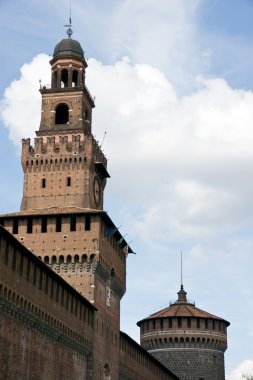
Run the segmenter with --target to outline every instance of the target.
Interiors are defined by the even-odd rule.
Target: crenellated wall
[[[95,308],[30,252],[0,226],[0,361],[1,365],[0,378],[10,380],[31,378],[53,380],[62,378],[69,379],[82,379],[85,373],[87,379],[91,379],[89,372],[92,367],[94,332],[94,316]]]
[[[120,380],[174,380],[178,379],[178,377],[172,373],[167,370],[164,366],[150,355],[138,344],[126,334],[121,332],[120,335]]]
[[[94,365],[99,373],[103,373],[105,362],[114,363],[110,370],[116,377],[119,370],[119,337],[120,315],[120,300],[125,292],[125,274],[126,257],[119,243],[121,236],[118,232],[111,236],[107,235],[108,223],[111,223],[106,213],[98,212],[90,212],[82,213],[79,209],[67,210],[61,214],[54,214],[61,209],[43,210],[42,214],[37,215],[33,212],[32,214],[19,213],[15,216],[2,217],[0,221],[19,241],[27,247],[58,274],[97,308],[95,324],[96,332],[93,342],[94,348]]]
[[[24,175],[23,197],[21,206],[21,210],[28,210],[45,208],[50,207],[64,207],[65,205],[72,206],[95,209],[103,209],[103,191],[107,180],[96,171],[96,163],[101,163],[105,169],[107,165],[107,161],[97,142],[92,135],[87,136],[81,131],[78,135],[63,135],[47,136],[36,138],[33,147],[28,139],[22,140],[22,164]],[[101,187],[99,200],[94,199],[94,180],[96,176]]]

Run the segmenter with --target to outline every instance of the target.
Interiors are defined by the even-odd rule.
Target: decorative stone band
[[[70,273],[74,273],[78,274],[83,273],[88,273],[92,272],[92,274],[97,274],[103,283],[104,282],[106,285],[109,279],[111,282],[111,290],[121,299],[125,293],[125,289],[121,287],[117,278],[111,278],[111,274],[104,267],[99,261],[95,260],[91,263],[87,262],[84,264],[76,263],[50,264],[47,265],[58,274],[65,273],[63,274]]]
[[[178,347],[178,352],[187,351],[199,351],[201,354],[204,351],[220,353],[221,351],[216,349],[210,348],[204,348],[206,349],[200,348],[194,348],[190,347],[188,348]],[[168,352],[173,352],[173,354],[176,350],[177,352],[177,348],[165,348],[161,349],[157,349],[149,350],[148,352],[151,354],[161,352],[159,353]]]
[[[11,302],[4,297],[0,295],[0,316],[3,315],[9,316],[18,320],[28,329],[35,330],[51,339],[64,345],[74,351],[80,354],[85,356],[89,355],[92,348],[88,348],[81,344],[77,341],[69,337],[64,333],[53,327],[32,313],[23,309],[19,306]]]
[[[227,336],[222,332],[212,331],[203,330],[198,331],[194,330],[176,329],[172,329],[170,330],[164,330],[153,333],[155,332],[153,332],[142,334],[142,339],[154,337],[155,338],[162,336],[176,336],[182,334],[186,336],[187,337],[192,336],[196,337],[197,336],[203,336],[211,338],[216,337],[223,338]]]

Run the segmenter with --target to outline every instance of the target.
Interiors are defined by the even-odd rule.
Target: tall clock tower
[[[29,139],[22,139],[22,166],[24,174],[24,185],[22,202],[20,212],[1,216],[1,222],[11,233],[82,295],[97,308],[95,320],[93,321],[95,332],[92,371],[92,380],[102,379],[106,372],[106,378],[119,379],[120,310],[120,301],[125,292],[126,282],[126,250],[132,251],[108,215],[103,209],[103,192],[109,175],[107,171],[107,161],[99,145],[92,135],[92,111],[94,107],[94,101],[85,84],[85,78],[87,65],[82,48],[78,42],[69,36],[56,45],[51,62],[51,85],[41,85],[40,90],[42,97],[41,118],[40,127],[33,145]],[[67,300],[72,309],[72,300]]]
[[[85,84],[85,72],[87,65],[82,48],[78,42],[69,37],[56,44],[51,62],[51,86],[47,87],[42,85],[40,89],[42,96],[42,104],[40,129],[36,133],[37,137],[35,141],[34,152],[30,147],[29,139],[23,142],[22,153],[22,163],[24,174],[24,190],[21,211],[49,207],[56,207],[71,206],[99,210],[103,210],[103,193],[106,183],[106,179],[109,175],[106,169],[107,161],[91,132],[92,118],[92,110],[95,106],[94,101]]]

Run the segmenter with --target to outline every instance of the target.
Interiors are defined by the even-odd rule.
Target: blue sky
[[[120,0],[108,1],[72,0],[73,38],[80,40],[88,60],[87,83],[92,94],[96,96],[96,108],[94,112],[93,132],[101,142],[105,130],[107,134],[103,147],[109,160],[108,167],[111,176],[106,189],[105,209],[127,237],[137,254],[128,258],[127,281],[127,292],[122,303],[122,329],[138,340],[136,322],[175,299],[180,283],[180,249],[184,255],[184,283],[190,299],[194,299],[198,307],[229,320],[231,324],[228,331],[228,349],[226,353],[226,371],[229,380],[240,380],[242,371],[253,371],[253,282],[252,278],[253,256],[253,182],[252,178],[253,156],[253,32],[252,28],[253,2],[244,0],[155,0]],[[22,137],[33,137],[39,125],[40,101],[38,90],[39,78],[46,82],[51,72],[47,63],[55,45],[65,36],[64,25],[68,20],[69,0],[50,1],[12,0],[0,0],[1,61],[0,102],[0,156],[1,162],[0,213],[19,210],[22,194],[22,178],[19,142]]]

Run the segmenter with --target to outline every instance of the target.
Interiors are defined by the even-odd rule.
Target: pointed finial
[[[180,291],[176,294],[178,294],[178,298],[177,303],[186,303],[187,301],[187,296],[186,298],[187,292],[186,293],[183,287],[183,266],[182,253],[182,249],[181,251],[181,282]]]
[[[71,29],[72,25],[71,14],[71,0],[70,1],[70,7],[69,20],[69,24],[64,25],[64,27],[65,27],[69,28],[67,30],[67,34],[70,39],[72,34],[73,34],[73,30]]]
[[[181,251],[181,288],[183,288],[183,273],[182,258],[182,249]]]

